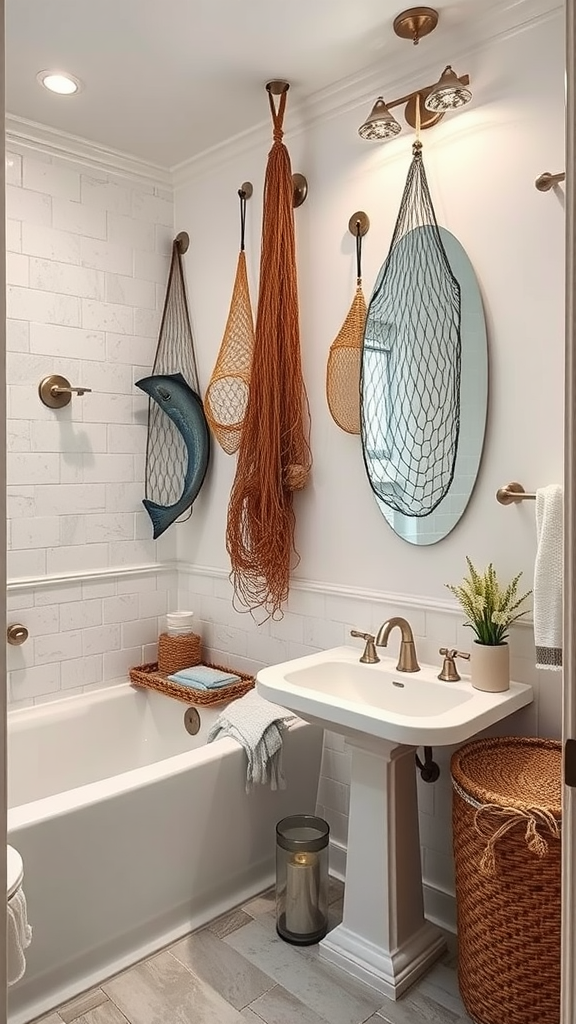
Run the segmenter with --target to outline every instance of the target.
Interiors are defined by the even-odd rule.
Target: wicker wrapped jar
[[[158,669],[162,674],[169,675],[186,668],[198,665],[202,661],[201,646],[201,638],[198,634],[190,633],[174,636],[167,633],[161,633],[158,639]]]
[[[561,826],[561,742],[534,738],[509,737],[472,741],[454,754],[451,763],[453,790],[453,834],[456,876],[460,989],[467,1013],[479,1024],[559,1024],[560,1016]]]

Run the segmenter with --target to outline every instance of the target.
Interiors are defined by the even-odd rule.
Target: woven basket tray
[[[453,755],[451,765],[453,788],[453,835],[456,877],[460,989],[467,1012],[477,1024],[558,1024],[560,1019],[561,817],[561,743],[552,740],[518,737],[506,737],[472,741]]]
[[[234,669],[211,663],[205,662],[207,666],[222,671],[231,672],[240,677],[240,682],[215,690],[196,690],[191,687],[183,686],[170,680],[166,676],[159,673],[157,663],[146,664],[132,668],[129,672],[131,683],[136,686],[150,688],[191,705],[214,705],[231,701],[242,696],[255,686],[254,677]]]

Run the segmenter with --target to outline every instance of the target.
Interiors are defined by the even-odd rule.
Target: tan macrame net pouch
[[[254,342],[254,326],[244,248],[244,238],[246,194],[239,189],[241,209],[241,243],[233,292],[226,326],[215,366],[204,399],[204,407],[207,420],[218,442],[226,453],[233,454],[238,450],[248,400]]]
[[[367,313],[367,307],[362,288],[361,265],[361,249],[362,239],[359,222],[357,222],[356,239],[357,269],[357,288],[350,308],[342,326],[331,346],[327,364],[326,387],[327,402],[333,419],[340,428],[351,434],[360,434],[360,383],[362,346]]]

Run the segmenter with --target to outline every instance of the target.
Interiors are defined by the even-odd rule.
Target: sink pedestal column
[[[356,734],[345,739],[352,748],[352,762],[349,827],[343,921],[319,945],[320,956],[363,981],[391,999],[397,999],[438,958],[446,944],[441,932],[424,918],[414,748]]]

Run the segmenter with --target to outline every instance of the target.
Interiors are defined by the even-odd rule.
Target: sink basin
[[[385,658],[375,665],[359,663],[361,648],[344,646],[266,668],[257,674],[257,690],[262,696],[327,729],[344,734],[351,753],[350,804],[343,921],[319,943],[319,955],[393,1000],[402,995],[443,952],[446,937],[424,917],[414,747],[459,744],[532,701],[532,687],[514,682],[505,693],[487,693],[473,689],[469,681],[445,682],[438,680],[439,667],[423,665],[417,673],[397,672],[395,659]]]
[[[466,678],[456,683],[438,681],[439,666],[423,665],[417,673],[396,672],[396,659],[384,658],[376,665],[360,664],[361,649],[347,645],[263,669],[257,674],[257,689],[265,698],[288,708],[307,720],[344,735],[365,734],[373,737],[411,745],[449,745],[462,742],[532,701],[532,687],[521,683],[511,683],[509,690],[502,693],[490,693],[474,689]]]

